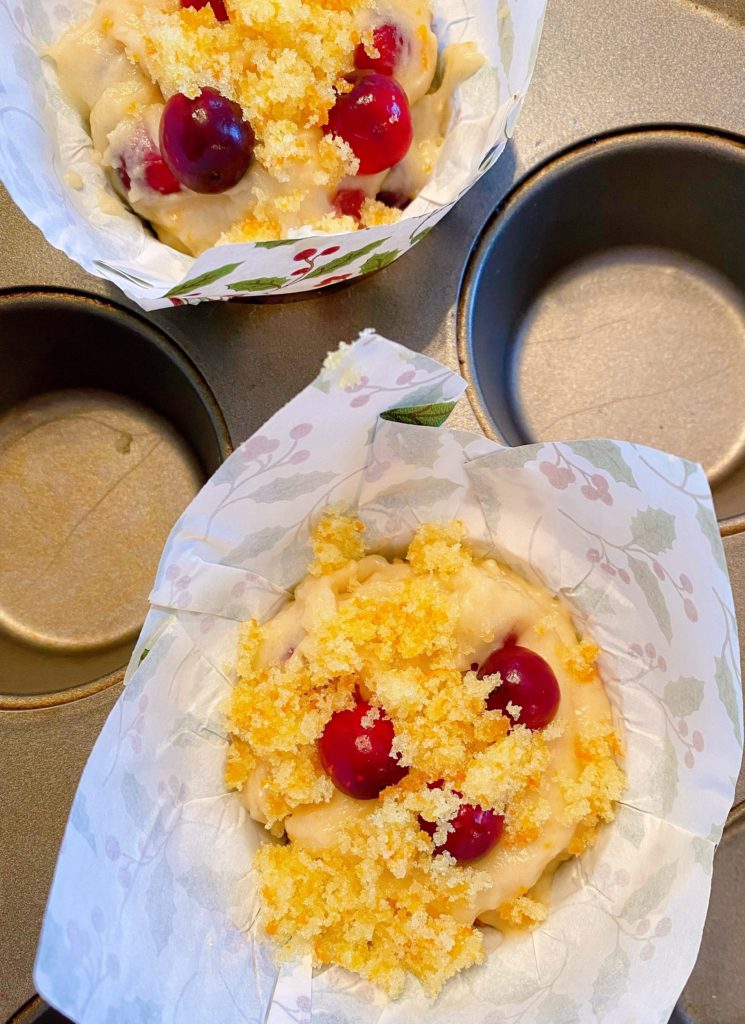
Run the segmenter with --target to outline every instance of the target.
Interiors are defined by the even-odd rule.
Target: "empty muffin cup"
[[[71,699],[119,679],[147,610],[147,597],[165,538],[179,514],[230,450],[226,425],[209,388],[189,359],[160,331],[123,309],[84,295],[43,291],[0,293],[0,482],[0,515],[4,537],[0,552],[0,659],[4,669],[0,692],[0,707],[45,705]]]
[[[656,128],[630,131],[590,141],[551,160],[516,188],[487,224],[472,250],[462,283],[458,315],[460,357],[471,386],[471,399],[486,431],[513,446],[543,440],[602,436],[622,438],[672,451],[703,464],[709,478],[720,521],[745,514],[745,235],[741,225],[745,196],[745,144],[742,139],[699,129]]]

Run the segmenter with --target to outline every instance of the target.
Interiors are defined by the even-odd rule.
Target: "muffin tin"
[[[153,572],[167,534],[182,510],[229,451],[227,428],[213,396],[188,358],[161,332],[144,320],[116,306],[85,295],[38,289],[0,293],[0,360],[8,369],[0,384],[0,518],[4,525],[0,595],[0,708],[41,707],[75,699],[120,679],[144,617]]]
[[[687,455],[706,468],[720,520],[745,513],[745,239],[739,214],[745,197],[745,142],[737,137],[695,129],[657,128],[610,134],[585,143],[554,158],[521,183],[493,215],[470,254],[459,303],[460,356],[470,378],[475,409],[485,430],[512,445],[542,440],[605,436],[631,440]]]
[[[210,473],[234,440],[241,441],[312,378],[328,348],[370,326],[463,371],[473,386],[451,420],[456,427],[485,430],[513,444],[539,436],[620,433],[703,459],[714,487],[740,619],[745,622],[745,472],[742,459],[742,231],[745,119],[740,74],[745,12],[742,0],[627,0],[550,0],[538,66],[514,139],[495,167],[430,235],[398,263],[363,281],[286,301],[213,303],[143,315],[106,283],[90,277],[51,247],[3,194],[0,205],[5,251],[0,282],[0,401],[4,410],[49,391],[84,388],[118,397],[172,443],[177,463],[197,475]],[[23,1024],[60,1024],[61,1018],[33,996],[32,963],[51,873],[75,786],[91,746],[120,690],[119,676],[136,616],[115,637],[61,652],[59,645],[26,645],[50,667],[11,685],[4,652],[0,735],[4,753],[4,812],[0,819],[0,874],[6,881],[0,938],[0,1020]],[[712,902],[699,961],[672,1019],[677,1024],[739,1023],[745,925],[734,900],[745,866],[743,809],[733,811],[715,865]],[[66,316],[103,317],[105,329],[90,330],[90,344],[72,355],[78,331],[65,335],[67,359],[43,355],[46,330],[57,331]],[[46,325],[5,329],[2,309],[19,301],[48,307]],[[592,316],[627,305],[637,311],[632,326],[598,327]],[[93,658],[109,658],[63,680],[60,664]],[[681,374],[683,393],[665,392],[671,373]],[[658,323],[673,317],[676,327],[672,341]],[[649,345],[638,345],[639,323],[651,331]],[[657,392],[640,401],[627,398],[643,391]],[[595,414],[586,406],[616,402]],[[15,384],[26,366],[26,391]],[[735,804],[745,800],[742,777]],[[579,317],[591,333],[574,330]],[[117,329],[129,336],[113,345]]]

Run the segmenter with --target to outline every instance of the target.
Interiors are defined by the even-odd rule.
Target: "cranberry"
[[[223,22],[229,20],[227,12],[224,5],[224,0],[181,0],[181,8],[191,8],[196,10],[200,10],[209,5],[212,9],[218,21]]]
[[[487,709],[499,710],[506,714],[508,702],[521,708],[516,721],[531,730],[542,729],[554,719],[560,703],[560,688],[550,665],[536,653],[517,644],[494,650],[485,660],[478,671],[478,678],[499,673],[502,683],[490,693],[487,699]]]
[[[361,219],[361,208],[366,196],[365,192],[360,189],[340,189],[336,193],[332,202],[337,213],[341,215],[350,216],[357,220]]]
[[[172,173],[162,158],[158,153],[153,152],[146,160],[145,177],[148,185],[156,191],[164,195],[168,195],[180,191],[180,183]]]
[[[159,151],[155,149],[145,152],[144,157],[138,157],[138,164],[140,160],[144,166],[144,179],[150,188],[164,195],[172,194],[180,190],[180,185],[165,163]],[[126,191],[130,190],[132,184],[130,171],[125,158],[122,157],[118,173],[123,186]]]
[[[449,832],[445,842],[435,845],[435,853],[448,852],[459,862],[471,861],[483,856],[497,843],[503,830],[504,818],[490,809],[484,809],[477,805],[463,803],[459,808],[455,816],[449,823],[453,830]],[[419,816],[418,820],[421,828],[432,837],[438,825]],[[442,788],[442,782],[431,783],[428,788]],[[462,795],[455,790],[457,797]]]
[[[408,768],[401,765],[391,752],[394,735],[393,723],[380,710],[378,717],[367,726],[361,721],[371,710],[371,704],[361,701],[355,708],[337,712],[329,720],[319,741],[319,754],[324,769],[339,790],[358,799],[373,799],[385,788],[399,782],[408,772]]]
[[[408,102],[402,87],[394,80],[374,72],[352,75],[353,88],[350,92],[340,95],[329,113],[328,123],[323,129],[326,134],[337,135],[348,144],[359,161],[359,175],[374,174],[393,166],[405,156],[414,135]]]
[[[168,100],[161,120],[160,141],[164,160],[178,180],[193,191],[203,193],[220,193],[234,186],[243,177],[252,159],[255,137],[252,127],[244,118],[240,106],[211,88],[203,88],[197,98],[191,99],[178,92]]]
[[[120,180],[125,190],[128,192],[131,187],[131,178],[126,165],[126,163],[123,158],[120,167],[117,169]]]
[[[412,200],[412,197],[404,193],[396,191],[385,190],[377,193],[376,198],[378,201],[390,207],[402,210],[406,208]]]
[[[371,70],[383,75],[392,76],[400,59],[404,44],[403,34],[398,27],[390,23],[385,23],[373,29],[373,45],[380,55],[376,57],[370,56],[362,43],[358,44],[355,50],[354,58],[355,68],[362,70]]]

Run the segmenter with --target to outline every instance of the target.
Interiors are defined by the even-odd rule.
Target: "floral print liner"
[[[405,1024],[424,1011],[432,1024],[547,1024],[625,1020],[665,1024],[696,958],[708,902],[713,854],[731,803],[742,750],[739,654],[732,596],[707,484],[701,467],[651,449],[606,439],[503,449],[483,437],[437,427],[464,389],[464,381],[434,361],[366,332],[357,343],[332,356],[317,380],[237,449],[193,501],[168,539],[151,598],[152,606],[128,673],[128,682],[91,755],[74,802],[49,900],[34,977],[43,996],[74,1020],[89,1024],[242,1021]],[[427,1004],[415,986],[388,1006],[363,982],[336,968],[313,975],[302,961],[278,975],[268,941],[256,930],[254,878],[245,868],[263,834],[224,787],[225,726],[222,708],[231,687],[235,639],[240,620],[271,616],[309,564],[309,525],[330,501],[358,506],[371,540],[388,551],[404,545],[418,521],[459,517],[476,551],[492,553],[565,597],[604,651],[599,665],[625,738],[628,790],[615,821],[590,851],[556,873],[549,917],[535,932],[503,941],[493,932],[487,963],[448,983],[437,1001]]]

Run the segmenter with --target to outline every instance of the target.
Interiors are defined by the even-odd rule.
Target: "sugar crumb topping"
[[[447,839],[461,800],[495,809],[506,817],[502,842],[518,859],[553,815],[540,783],[550,770],[552,744],[565,733],[559,720],[535,733],[514,722],[517,707],[508,707],[508,715],[486,709],[485,701],[496,680],[456,668],[459,601],[449,581],[473,562],[461,523],[425,524],[418,529],[404,558],[378,574],[364,567],[363,523],[337,510],[323,517],[313,532],[312,598],[304,615],[305,636],[283,662],[265,664],[261,657],[264,627],[252,621],[242,628],[229,720],[231,739],[226,769],[227,785],[239,789],[260,762],[267,826],[277,832],[294,809],[329,802],[335,789],[320,763],[316,743],[333,713],[354,706],[357,693],[371,704],[362,726],[370,729],[384,708],[395,729],[394,751],[411,770],[399,783],[383,791],[369,814],[341,819],[332,849],[309,849],[300,843],[266,844],[256,853],[264,926],[286,958],[310,950],[316,965],[337,963],[380,985],[392,997],[401,992],[408,972],[419,979],[430,996],[437,993],[447,978],[484,958],[482,932],[458,915],[491,880],[478,864],[459,864],[445,852],[433,857],[433,846]],[[611,724],[580,715],[574,749],[577,771],[555,773],[565,801],[565,821],[576,828],[568,852],[579,852],[592,842],[599,823],[611,820],[625,780],[614,758],[621,751]],[[521,892],[497,909],[504,923],[527,928],[544,920],[547,908],[529,893]],[[597,648],[585,640],[561,658],[575,679],[594,669]],[[432,838],[419,826],[419,816],[436,825]]]

